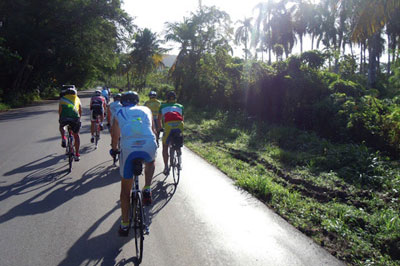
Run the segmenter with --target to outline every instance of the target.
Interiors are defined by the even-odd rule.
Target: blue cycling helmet
[[[148,95],[150,98],[157,97],[157,95],[156,91],[150,91],[149,95]]]
[[[123,93],[121,97],[121,104],[124,106],[135,105],[139,103],[139,96],[136,92],[132,91],[128,91],[128,92]]]

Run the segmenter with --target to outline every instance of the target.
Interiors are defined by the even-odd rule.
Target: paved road
[[[104,133],[96,151],[90,141],[88,109],[84,108],[81,135],[81,161],[73,165],[72,173],[67,174],[67,165],[58,134],[57,102],[51,101],[43,104],[0,114],[0,265],[135,265],[136,261],[133,257],[134,242],[130,239],[116,237],[120,217],[119,202],[119,175],[108,154],[110,135]],[[177,189],[172,183],[171,177],[166,178],[162,173],[161,151],[156,160],[156,176],[152,184],[154,205],[146,209],[150,226],[150,235],[146,237],[143,265],[203,266],[212,265],[343,265],[341,263],[254,198],[234,186],[231,180],[187,149],[183,149],[184,167],[180,183]],[[88,107],[88,98],[82,98],[83,105]]]

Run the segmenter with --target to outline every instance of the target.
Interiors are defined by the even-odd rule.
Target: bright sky
[[[190,12],[194,12],[198,8],[199,2],[198,0],[167,0],[169,1],[161,0],[125,0],[123,6],[126,12],[135,18],[134,23],[141,28],[148,28],[160,35],[159,37],[163,37],[163,32],[165,28],[164,22],[179,22],[183,21],[183,17],[189,17]],[[215,6],[221,10],[227,12],[230,16],[233,23],[240,19],[241,20],[247,17],[253,16],[253,9],[261,0],[202,0],[202,6]]]
[[[165,29],[165,22],[182,22],[184,17],[189,17],[190,12],[195,12],[199,5],[199,0],[128,0],[124,0],[123,9],[133,17],[135,17],[134,23],[141,28],[148,28],[153,32],[158,32],[160,39],[164,36],[163,32]],[[202,0],[202,6],[215,6],[221,10],[227,12],[230,16],[233,24],[232,25],[236,27],[234,24],[237,20],[242,20],[245,18],[254,16],[253,10],[256,5],[261,2],[266,2],[262,0]],[[241,54],[241,48],[235,47],[235,55]],[[304,49],[309,49],[308,40],[305,40]],[[178,49],[173,49],[172,53],[177,53]],[[299,47],[292,52],[298,53]],[[312,0],[312,2],[317,3],[320,1],[318,0]]]
[[[161,33],[164,29],[164,22],[179,22],[183,21],[183,17],[188,17],[190,13],[195,11],[198,8],[199,2],[198,0],[145,0],[147,1],[139,0],[125,0],[123,6],[127,13],[128,13],[132,16],[136,17],[135,22],[140,28],[148,27],[154,32]],[[252,16],[252,10],[261,0],[202,0],[203,6],[214,6],[226,12],[230,15],[233,22],[243,18]]]

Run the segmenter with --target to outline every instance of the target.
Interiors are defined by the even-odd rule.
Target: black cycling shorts
[[[96,121],[98,115],[102,116],[104,112],[103,108],[100,106],[93,106],[91,112],[91,121]]]
[[[70,125],[72,130],[75,134],[78,134],[81,126],[80,118],[75,118],[63,117],[59,119],[60,127],[63,127],[67,125]]]

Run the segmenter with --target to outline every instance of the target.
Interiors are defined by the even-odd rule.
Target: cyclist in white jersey
[[[155,168],[154,162],[156,157],[157,143],[156,145],[155,129],[153,121],[153,117],[150,109],[144,106],[138,106],[139,100],[139,95],[135,92],[130,91],[123,94],[121,98],[121,106],[116,113],[112,128],[112,148],[110,152],[111,156],[116,155],[118,139],[120,138],[121,153],[120,158],[121,192],[120,196],[122,217],[119,233],[122,237],[128,235],[129,227],[129,222],[128,217],[130,202],[130,192],[133,182],[133,163],[134,159],[140,158],[144,160],[145,164],[145,185],[143,191],[143,203],[148,206],[152,202],[150,185],[152,180]]]
[[[113,96],[114,101],[107,106],[107,122],[108,122],[107,126],[109,127],[110,131],[111,135],[112,133],[111,128],[110,128],[113,123],[114,118],[116,113],[118,109],[122,106],[120,102],[121,98],[122,95],[119,93]]]

